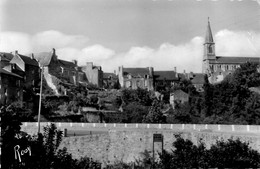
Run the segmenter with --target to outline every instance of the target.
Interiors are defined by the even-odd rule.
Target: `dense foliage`
[[[236,69],[234,73],[229,75],[220,83],[213,85],[209,83],[207,75],[205,76],[204,91],[203,93],[190,92],[190,97],[189,102],[185,104],[181,104],[176,106],[174,111],[170,116],[175,123],[194,123],[229,124],[260,124],[260,97],[259,93],[250,91],[254,87],[256,88],[260,86],[260,74],[258,71],[258,65],[254,63],[248,63],[250,62],[243,64],[239,67],[241,68]],[[189,85],[183,85],[182,90],[191,91]]]
[[[172,152],[168,152],[164,151],[160,156],[161,160],[159,164],[159,168],[165,169],[172,168],[256,168],[260,167],[260,153],[250,147],[248,143],[242,142],[239,139],[235,140],[229,139],[226,141],[218,141],[207,150],[205,146],[201,141],[198,145],[194,145],[190,140],[184,139],[178,135],[176,135],[176,140],[173,144],[174,149]]]
[[[163,152],[159,154],[159,161],[152,158],[150,153],[146,151],[144,154],[143,159],[138,160],[132,163],[128,163],[118,162],[113,165],[109,166],[109,168],[114,169],[125,168],[123,169],[137,168],[141,169],[148,168],[167,169],[180,168],[260,168],[260,153],[250,148],[249,144],[238,139],[234,140],[229,138],[227,141],[219,140],[208,149],[207,149],[202,141],[197,145],[194,145],[190,140],[184,139],[179,134],[175,135],[176,140],[172,144],[173,150],[170,152],[163,150]]]
[[[14,107],[7,106],[9,107],[1,107],[1,125],[2,139],[1,160],[2,162],[1,167],[7,169],[44,169],[48,168],[57,169],[67,169],[88,168],[92,169],[96,168],[100,168],[100,164],[94,161],[87,157],[77,160],[72,158],[71,154],[68,153],[66,149],[59,149],[59,146],[62,140],[62,132],[58,130],[54,124],[51,125],[44,128],[44,132],[37,135],[32,136],[20,131],[20,127],[21,123],[19,114]]]

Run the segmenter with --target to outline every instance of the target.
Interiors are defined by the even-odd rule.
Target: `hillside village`
[[[168,116],[173,109],[180,104],[184,104],[191,101],[193,97],[197,98],[205,95],[205,83],[218,85],[227,77],[234,73],[242,64],[250,62],[255,63],[259,63],[259,58],[241,57],[228,57],[216,56],[215,51],[215,44],[213,38],[209,20],[208,23],[205,38],[203,60],[202,59],[203,73],[185,72],[178,72],[177,67],[173,67],[173,70],[156,70],[152,67],[129,67],[119,66],[115,72],[103,72],[102,67],[94,65],[91,61],[80,67],[76,60],[70,61],[61,60],[62,56],[58,56],[54,48],[50,51],[38,53],[32,53],[27,55],[21,54],[17,51],[8,53],[4,52],[0,52],[1,65],[0,69],[1,77],[1,87],[0,91],[1,105],[7,105],[16,102],[24,103],[23,108],[34,114],[38,112],[40,89],[42,85],[43,91],[43,102],[42,114],[50,117],[45,121],[61,121],[65,120],[74,121],[97,122],[122,122],[126,118],[124,112],[130,111],[127,102],[132,99],[133,103],[141,99],[139,94],[149,95],[149,102],[142,104],[139,110],[131,110],[141,112],[145,110],[148,113],[148,109],[142,106],[152,106],[152,98],[163,100],[165,104],[161,108],[164,116]],[[126,122],[136,122],[129,120],[128,116]],[[129,96],[134,93],[136,93],[136,96]],[[112,117],[116,117],[121,120],[116,120]],[[138,122],[143,122],[140,118]],[[124,97],[128,97],[128,100]]]

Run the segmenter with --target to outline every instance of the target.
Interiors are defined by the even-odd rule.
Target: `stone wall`
[[[93,131],[97,130],[102,131],[109,131],[102,134],[96,134],[72,137],[65,137],[61,144],[61,148],[65,146],[75,159],[86,156],[102,162],[102,166],[106,166],[108,164],[112,164],[117,161],[132,162],[143,158],[142,153],[147,150],[152,156],[153,148],[153,134],[163,134],[163,148],[169,151],[173,148],[172,145],[175,139],[174,134],[181,133],[183,138],[191,140],[194,144],[198,144],[201,139],[206,145],[208,147],[216,142],[216,140],[233,138],[234,139],[239,138],[243,141],[249,142],[250,146],[260,152],[260,126],[226,125],[210,125],[164,124],[121,124],[89,123],[57,123],[56,126],[62,130],[64,129],[76,131]],[[37,131],[36,123],[23,123],[22,130],[33,133]],[[41,126],[48,124],[44,122]]]
[[[163,144],[164,149],[169,151],[173,149],[172,144],[175,139],[174,134],[178,134],[180,132],[172,131],[141,131],[122,131],[110,130],[107,134],[93,135],[74,137],[65,137],[61,144],[61,147],[66,147],[75,159],[76,158],[87,156],[99,161],[102,162],[102,166],[106,166],[108,164],[112,164],[117,161],[130,162],[134,162],[139,159],[143,158],[142,154],[144,151],[148,151],[152,157],[153,147],[153,134],[157,133],[161,133],[164,139]],[[260,151],[260,136],[244,135],[233,135],[226,133],[222,133],[200,132],[195,131],[193,132],[183,132],[181,136],[187,139],[192,140],[196,145],[201,138],[208,148],[212,144],[213,144],[218,140],[222,139],[226,140],[232,137],[235,139],[239,138],[243,141],[248,141],[251,147]]]

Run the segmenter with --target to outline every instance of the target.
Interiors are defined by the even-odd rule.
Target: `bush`
[[[226,141],[220,140],[222,141],[217,141],[215,145],[212,145],[210,149],[206,149],[204,143],[199,142],[198,146],[194,145],[190,140],[184,139],[179,135],[175,135],[176,139],[173,143],[173,147],[175,148],[172,152],[168,152],[164,151],[160,156],[161,160],[159,164],[160,168],[256,168],[260,167],[260,153],[250,148],[248,143],[242,142],[238,139],[234,140],[230,139]]]

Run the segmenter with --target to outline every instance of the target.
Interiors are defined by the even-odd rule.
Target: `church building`
[[[203,67],[202,69],[203,73],[207,74],[209,78],[209,82],[213,84],[216,83],[221,82],[227,75],[233,73],[239,66],[240,68],[240,64],[248,62],[255,62],[259,63],[260,62],[260,58],[258,57],[240,57],[234,56],[230,57],[226,56],[216,56],[215,50],[215,46],[210,25],[210,22],[208,21],[207,29],[206,34],[204,45],[203,63]]]

